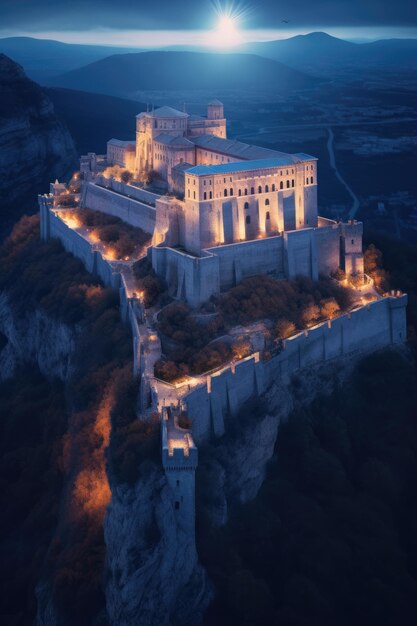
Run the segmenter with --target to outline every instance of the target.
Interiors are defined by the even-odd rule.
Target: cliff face
[[[0,381],[10,379],[13,375],[17,366],[27,363],[36,363],[42,373],[49,378],[56,377],[63,381],[68,380],[71,370],[71,357],[74,347],[75,331],[66,325],[51,318],[38,310],[29,311],[23,316],[17,315],[10,305],[6,294],[0,292],[0,331],[4,338],[3,343],[4,347],[0,352]]]
[[[226,435],[220,439],[200,448],[200,465],[197,473],[198,505],[200,511],[213,526],[221,526],[227,523],[230,509],[234,504],[247,502],[255,498],[265,478],[267,465],[273,455],[280,424],[286,421],[291,411],[310,404],[318,394],[328,395],[348,378],[358,357],[351,357],[315,368],[302,371],[284,384],[272,385],[264,397],[264,406],[260,411],[255,403],[238,418],[230,418],[226,424]]]
[[[0,205],[2,212],[1,219],[3,223],[6,219],[5,212],[21,213],[31,211],[36,205],[36,194],[48,191],[50,180],[67,176],[76,166],[76,154],[73,141],[66,127],[55,115],[52,103],[39,86],[27,78],[22,68],[5,55],[0,54]],[[16,206],[17,203],[26,203],[25,206]]]
[[[106,587],[106,604],[110,623],[122,626],[135,626],[139,624],[150,626],[196,626],[201,623],[203,612],[211,599],[211,590],[204,570],[198,562],[193,536],[183,531],[176,523],[171,494],[162,468],[154,466],[147,469],[146,476],[140,479],[133,490],[123,487],[112,488],[112,500],[108,510],[105,525],[105,535],[108,573]]]

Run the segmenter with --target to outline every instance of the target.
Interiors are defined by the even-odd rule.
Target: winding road
[[[331,127],[325,127],[328,133],[327,148],[329,154],[330,168],[334,171],[336,176],[341,183],[345,188],[350,196],[352,200],[352,205],[348,215],[350,219],[354,219],[360,205],[359,199],[351,188],[341,175],[337,168],[335,156],[334,151],[334,134]]]

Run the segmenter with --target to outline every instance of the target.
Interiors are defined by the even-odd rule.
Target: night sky
[[[228,3],[210,0],[159,0],[155,2],[135,0],[0,0],[0,36],[27,34],[44,36],[45,33],[85,33],[101,31],[109,29],[113,32],[118,31],[121,38],[124,31],[168,30],[173,31],[208,30],[214,28],[219,10],[229,10],[240,16],[239,25],[242,30],[266,30],[292,34],[312,30],[344,29],[353,32],[372,33],[372,29],[381,33],[403,36],[417,28],[417,2],[413,0],[399,0],[395,2],[376,0],[295,0],[281,3],[276,0],[245,0],[241,2]],[[287,19],[288,25],[282,21]]]

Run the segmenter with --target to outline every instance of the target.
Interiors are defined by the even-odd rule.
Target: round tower
[[[224,119],[224,107],[223,103],[218,100],[213,100],[208,103],[208,116],[207,114],[208,119],[213,120],[220,119]]]

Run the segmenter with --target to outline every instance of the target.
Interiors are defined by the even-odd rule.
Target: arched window
[[[268,193],[269,191],[269,187],[267,184],[265,187],[265,193]]]
[[[224,196],[225,198],[228,194],[227,193],[227,189],[224,189]]]
[[[250,203],[246,202],[244,204],[244,209],[249,209],[249,204]]]
[[[265,205],[268,206],[270,205],[270,200],[268,199],[265,200]]]
[[[234,195],[233,190],[233,188],[230,188],[230,196],[233,196]]]
[[[209,198],[212,199],[212,191],[210,191],[209,194]]]
[[[291,184],[292,187],[296,186],[295,185],[295,181],[296,180],[292,179]]]
[[[290,182],[288,179],[286,182],[286,187],[289,188],[290,188]]]
[[[251,194],[252,196],[255,192],[254,187],[251,187]]]
[[[251,220],[250,215],[247,215],[245,219],[246,224],[250,224]]]
[[[262,187],[260,186],[258,186],[258,193],[262,193]]]
[[[248,195],[248,191],[246,187],[244,190],[244,194],[245,196]]]
[[[280,188],[282,191],[283,187],[283,181],[280,181]]]
[[[313,184],[313,177],[311,177],[310,180],[311,184]]]
[[[204,192],[204,200],[208,199],[207,198],[207,192]]]
[[[276,188],[275,189],[275,184],[272,184],[272,192],[275,192]]]
[[[266,213],[266,220],[270,220],[270,213],[268,210]]]
[[[241,190],[240,188],[238,191],[238,195],[241,196],[242,195]]]
[[[194,190],[193,195],[194,200],[196,197],[196,193]]]

